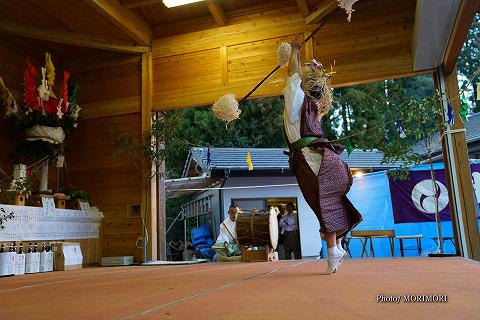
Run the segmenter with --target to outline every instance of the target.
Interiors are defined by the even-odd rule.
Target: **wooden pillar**
[[[448,150],[446,142],[446,138],[441,139],[442,149],[442,155],[445,169],[444,169],[447,187],[448,193],[449,203],[449,207],[451,218],[453,235],[454,239],[459,239],[457,223],[456,218],[456,212],[455,199],[453,193],[452,179],[449,168],[451,167],[448,155]],[[440,76],[439,72],[434,72],[433,77],[434,81],[435,89],[441,92],[445,91],[445,88],[442,89],[440,82]],[[457,255],[461,255],[458,241],[455,241],[455,250]],[[440,124],[445,122],[443,115],[438,120]],[[440,135],[443,135],[445,131],[442,126],[440,129]],[[442,105],[443,109],[448,108],[447,106]],[[443,113],[446,114],[446,112]]]
[[[155,168],[152,163],[143,163],[146,173],[142,177],[142,212],[145,213],[145,218],[144,222],[146,227],[146,236],[148,240],[146,252],[144,248],[144,259],[152,261],[157,260],[157,222],[157,189],[156,178],[148,179],[148,175],[153,173]],[[151,130],[152,118],[152,87],[153,83],[152,66],[152,55],[150,49],[147,52],[142,54],[142,62],[141,66],[142,72],[142,106],[141,110],[142,116],[142,132]]]
[[[166,260],[166,245],[167,247],[166,238],[166,208],[165,185],[165,160],[156,168],[157,174],[155,184],[156,182],[156,204],[157,228],[157,244],[158,258],[161,260]],[[157,141],[157,148],[165,148],[163,141]],[[156,117],[160,116],[157,112]]]
[[[480,240],[476,210],[477,204],[475,200],[467,146],[465,132],[450,133],[446,132],[445,145],[443,157],[445,161],[445,169],[450,177],[449,188],[453,202],[451,206],[452,210],[452,219],[456,228],[455,239],[458,244],[459,253],[464,257],[476,260],[480,260]],[[445,92],[449,99],[455,114],[455,124],[448,130],[458,130],[464,129],[464,125],[459,115],[460,104],[457,74],[456,67],[450,74],[443,74],[443,70],[441,67],[438,72],[440,90]],[[447,106],[445,100],[443,103],[445,112]]]
[[[314,44],[313,46],[314,37],[311,38],[313,39],[311,39],[305,43],[304,47],[305,49],[305,61],[312,61],[310,60],[314,59]],[[311,34],[306,32],[305,34],[304,32],[304,39],[305,39]]]

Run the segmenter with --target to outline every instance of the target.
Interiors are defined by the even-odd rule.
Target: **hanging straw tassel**
[[[227,124],[232,121],[238,119],[241,112],[239,109],[239,105],[243,103],[247,99],[270,77],[281,67],[288,63],[291,51],[291,47],[290,44],[284,42],[279,47],[277,51],[277,66],[238,102],[237,102],[233,93],[229,93],[223,96],[214,103],[212,110],[215,116],[221,120],[227,122]],[[304,40],[304,44],[313,37],[328,20],[337,12],[338,8],[326,16],[321,24]]]

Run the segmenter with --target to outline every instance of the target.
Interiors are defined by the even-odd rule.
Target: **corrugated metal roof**
[[[250,149],[252,162],[256,170],[265,170],[274,169],[278,170],[285,169],[289,169],[288,162],[288,157],[282,152],[288,150],[281,148],[216,148],[198,147],[191,149],[185,168],[188,169],[192,160],[202,167],[205,171],[231,169],[242,170],[248,170],[246,159],[247,153]],[[353,169],[368,169],[379,170],[393,168],[401,165],[382,164],[383,153],[377,150],[366,151],[358,150],[354,150],[348,158],[346,151],[342,153],[341,158]],[[480,140],[480,112],[469,117],[469,121],[465,124],[467,143],[472,143]],[[420,144],[415,147],[415,152],[422,154],[426,152]],[[440,135],[437,135],[432,141],[436,143]],[[207,165],[207,158],[210,151],[210,163]],[[441,151],[441,145],[438,146],[437,151]],[[186,170],[184,170],[184,176],[186,176]]]
[[[199,193],[199,189],[206,189],[216,185],[220,183],[220,179],[216,179],[205,176],[207,175],[202,175],[202,176],[186,178],[172,179],[165,180],[165,190],[167,199],[172,198],[183,196],[190,196]]]
[[[247,152],[250,150],[252,162],[255,169],[259,170],[264,169],[288,169],[288,156],[282,152],[288,149],[278,148],[210,148],[210,152],[207,147],[191,148],[191,159],[207,170],[224,169],[230,169],[249,170],[246,161]],[[354,150],[348,158],[346,152],[342,153],[342,158],[351,168],[358,169],[385,169],[395,167],[390,164],[380,164],[384,154],[376,150],[368,151]],[[208,151],[210,154],[210,163],[207,164]]]

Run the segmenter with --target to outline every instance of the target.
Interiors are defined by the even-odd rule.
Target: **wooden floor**
[[[446,319],[480,319],[480,263],[458,258],[399,258],[395,259],[354,259],[345,261],[340,272],[331,276],[320,275],[327,263],[323,260],[302,260],[265,263],[205,264],[182,266],[91,268],[81,270],[0,278],[0,319],[63,319],[251,319]],[[448,303],[440,303],[378,303],[376,297],[381,294],[399,296],[404,294],[425,295],[448,295]]]

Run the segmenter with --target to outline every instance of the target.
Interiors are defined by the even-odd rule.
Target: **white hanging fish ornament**
[[[338,0],[338,6],[346,11],[347,15],[348,15],[347,18],[348,22],[350,22],[353,11],[355,11],[352,7],[354,3],[358,1],[359,0]]]

